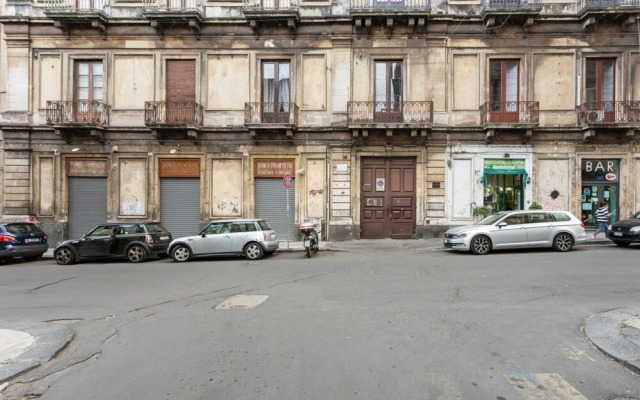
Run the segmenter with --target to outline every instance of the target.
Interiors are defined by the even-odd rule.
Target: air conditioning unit
[[[591,110],[587,112],[587,122],[592,123],[599,122],[603,122],[604,118],[604,111],[602,110]]]

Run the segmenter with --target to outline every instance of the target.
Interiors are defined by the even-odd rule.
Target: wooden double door
[[[415,234],[416,224],[416,159],[412,157],[403,157],[387,158],[372,157],[362,158],[361,167],[361,238],[385,238],[406,239],[410,238]]]

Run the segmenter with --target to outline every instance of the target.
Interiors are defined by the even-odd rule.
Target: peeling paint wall
[[[146,217],[148,200],[147,193],[147,158],[120,158],[117,163],[119,182],[118,210],[119,216],[135,216]]]
[[[245,183],[243,176],[243,172],[242,159],[212,159],[211,178],[211,209],[210,213],[212,218],[225,217],[238,217],[242,216],[243,204],[243,187]]]
[[[560,159],[538,159],[536,172],[532,179],[537,195],[533,200],[542,205],[543,209],[554,210],[570,210],[571,188],[569,171],[572,171],[569,158],[562,158]],[[559,194],[555,200],[550,194],[556,190]]]
[[[325,163],[324,159],[308,159],[305,166],[306,186],[304,195],[306,196],[306,219],[317,218],[324,218],[325,185],[325,178],[326,174],[325,169]]]

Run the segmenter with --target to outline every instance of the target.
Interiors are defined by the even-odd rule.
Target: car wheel
[[[632,243],[628,242],[614,241],[613,241],[617,246],[623,247],[627,247]]]
[[[251,242],[246,245],[244,250],[244,254],[247,259],[252,260],[257,260],[261,258],[262,258],[264,253],[262,248],[261,245],[255,242]]]
[[[63,265],[69,265],[74,263],[75,261],[75,256],[73,252],[68,248],[61,248],[55,251],[55,259],[58,264]]]
[[[176,262],[183,262],[188,261],[191,257],[191,252],[189,248],[183,245],[179,245],[175,247],[172,249],[171,254],[172,259]]]
[[[146,260],[147,256],[146,250],[141,246],[137,245],[132,245],[127,251],[127,257],[130,262],[137,263],[142,262]]]
[[[488,237],[483,235],[479,235],[472,239],[471,244],[471,253],[478,255],[484,255],[489,253],[491,249],[491,242]]]
[[[571,250],[573,246],[573,238],[570,234],[564,233],[559,233],[554,237],[553,242],[553,249],[557,251],[564,252]]]

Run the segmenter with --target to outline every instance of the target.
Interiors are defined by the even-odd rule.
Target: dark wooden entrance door
[[[195,119],[195,96],[196,98],[195,76],[196,68],[194,60],[168,60],[166,66],[166,123],[180,123],[193,122]]]
[[[415,158],[372,158],[362,158],[361,173],[361,238],[385,238],[408,239],[414,235],[416,226],[415,213],[415,208],[416,163]]]

